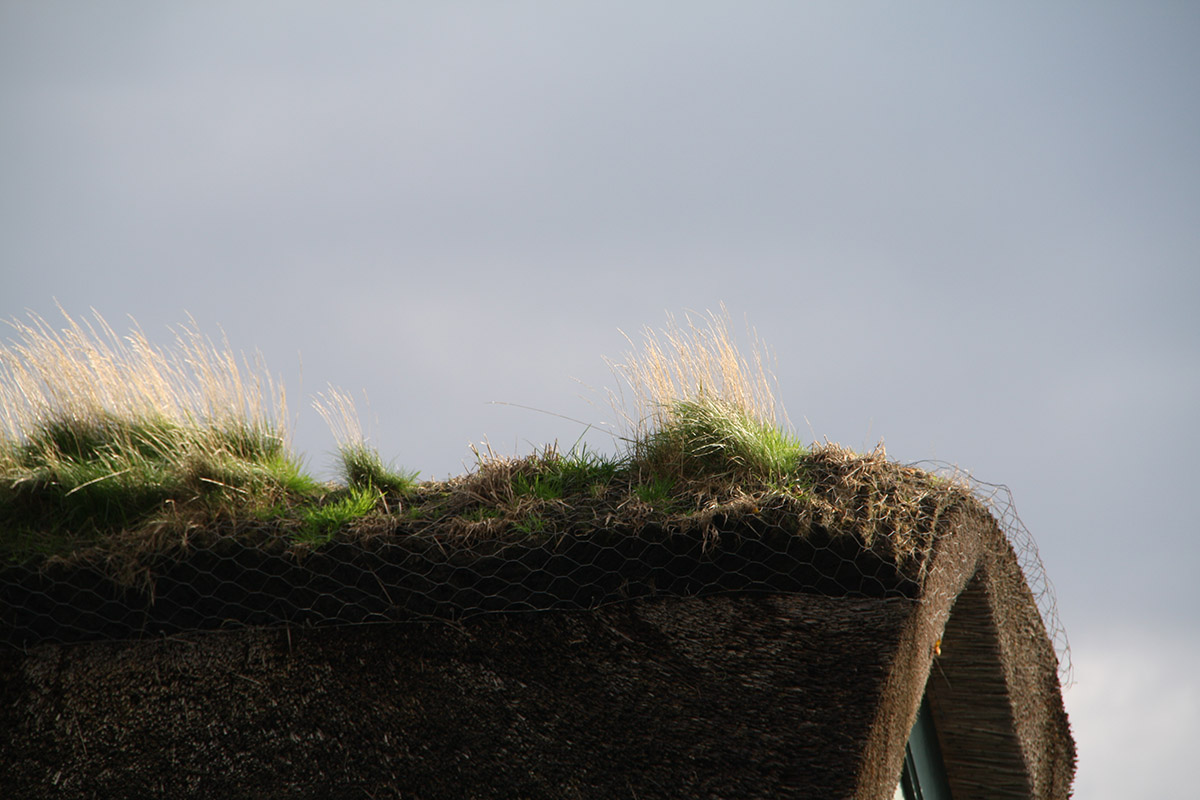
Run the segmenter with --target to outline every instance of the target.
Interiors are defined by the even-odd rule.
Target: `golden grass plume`
[[[27,323],[16,319],[8,321],[15,335],[0,350],[0,443],[15,445],[29,440],[52,424],[105,425],[115,420],[134,423],[149,422],[174,424],[194,432],[208,428],[223,432],[248,429],[260,434],[285,435],[287,415],[285,390],[266,370],[260,359],[237,358],[224,338],[219,346],[199,332],[194,319],[177,331],[174,351],[153,346],[135,323],[128,335],[120,338],[99,313],[80,324],[59,307],[66,325],[58,331],[38,315],[30,313]]]
[[[741,355],[731,334],[728,312],[722,303],[719,313],[709,311],[704,315],[685,314],[682,325],[670,314],[665,329],[660,333],[648,327],[644,329],[640,351],[627,334],[621,333],[633,349],[619,362],[609,361],[610,366],[632,393],[632,402],[627,402],[623,390],[614,397],[613,405],[635,439],[641,439],[651,432],[668,428],[675,424],[678,403],[702,399],[715,400],[736,409],[755,421],[784,428],[790,427],[784,408],[775,398],[776,379],[767,367],[771,356],[755,332],[750,331],[754,343],[749,358]]]

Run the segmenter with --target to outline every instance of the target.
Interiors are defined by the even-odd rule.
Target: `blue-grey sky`
[[[867,449],[882,437],[897,460],[944,459],[1013,489],[1019,512],[1039,544],[1073,645],[1076,685],[1066,694],[1081,751],[1079,797],[1190,797],[1189,746],[1200,740],[1200,609],[1190,571],[1200,556],[1193,506],[1200,393],[1200,105],[1200,6],[1189,3],[367,3],[72,3],[0,1],[0,317],[98,311],[120,329],[130,314],[159,342],[190,313],[207,332],[223,329],[236,349],[259,350],[288,386],[297,448],[317,473],[329,473],[334,440],[307,401],[330,382],[363,397],[372,441],[386,457],[433,478],[464,471],[474,441],[514,454],[554,440],[570,445],[585,426],[491,400],[531,406],[597,424],[613,421],[602,387],[616,384],[602,357],[619,358],[628,346],[619,333],[664,325],[667,313],[727,307],[739,330],[747,319],[775,352],[782,398],[800,434]]]

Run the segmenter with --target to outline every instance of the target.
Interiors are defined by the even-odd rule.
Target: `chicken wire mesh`
[[[719,592],[815,592],[835,595],[916,596],[916,577],[849,537],[814,534],[803,538],[779,527],[755,531],[743,521],[736,530],[718,532],[706,542],[692,535],[665,530],[603,531],[586,539],[549,536],[536,543],[479,542],[468,545],[404,536],[392,541],[342,542],[303,556],[229,542],[155,564],[152,585],[123,587],[98,566],[8,567],[2,573],[6,642],[22,647],[39,641],[64,642],[147,636],[235,626],[283,624],[316,625],[431,619],[456,620],[487,612],[586,608],[614,601],[666,595],[701,595]]]
[[[1049,578],[1034,538],[1017,513],[1014,497],[1008,485],[985,482],[974,477],[955,464],[934,460],[910,462],[909,467],[930,471],[943,476],[951,482],[968,488],[973,498],[986,508],[1011,547],[1024,576],[1058,660],[1058,672],[1061,685],[1068,689],[1073,683],[1073,669],[1069,639],[1058,612],[1056,592]]]
[[[922,599],[931,579],[941,540],[952,534],[951,513],[975,502],[988,510],[1015,552],[1059,658],[1060,681],[1070,685],[1070,648],[1055,608],[1055,597],[1031,535],[1018,518],[1008,488],[976,481],[937,464],[950,477],[938,478],[915,466],[887,465],[888,481],[906,471],[920,476],[922,490],[900,498],[895,487],[857,479],[881,470],[878,457],[832,459],[834,478],[802,502],[787,494],[769,494],[716,505],[701,515],[594,518],[589,524],[518,533],[492,525],[492,535],[464,535],[462,529],[397,525],[365,535],[340,538],[316,548],[296,548],[283,538],[256,542],[221,536],[202,545],[160,553],[140,561],[138,574],[118,579],[105,558],[6,565],[0,569],[0,644],[21,649],[39,644],[131,639],[255,626],[319,626],[430,620],[454,621],[495,612],[579,610],[627,600],[726,593],[812,593],[830,596]],[[963,565],[943,564],[940,569],[961,569]]]

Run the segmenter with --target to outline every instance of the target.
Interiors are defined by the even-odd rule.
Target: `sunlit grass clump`
[[[33,314],[27,323],[11,321],[14,335],[0,351],[0,544],[5,550],[56,553],[72,550],[102,536],[173,520],[208,520],[278,505],[292,495],[314,492],[318,485],[302,471],[286,442],[286,397],[260,363],[252,363],[205,338],[192,325],[178,332],[173,351],[153,347],[138,328],[121,338],[98,316],[82,325],[64,314],[66,326],[58,331]]]
[[[578,445],[563,453],[554,445],[520,460],[479,454],[475,473],[446,481],[417,482],[417,474],[388,465],[364,434],[352,397],[332,387],[313,402],[335,436],[340,484],[320,484],[307,475],[288,444],[286,394],[260,361],[235,355],[224,340],[218,347],[192,324],[179,330],[170,349],[156,347],[136,328],[120,337],[99,316],[80,324],[64,314],[65,326],[58,330],[36,316],[9,323],[13,334],[0,349],[0,561],[94,553],[106,560],[119,551],[127,564],[192,543],[236,537],[306,549],[346,536],[453,528],[469,535],[540,535],[663,516],[710,518],[716,509],[777,490],[797,490],[806,453],[776,402],[758,342],[748,361],[736,350],[724,315],[679,327],[672,321],[662,335],[647,331],[643,348],[614,367],[632,394],[632,405],[616,404],[628,426],[621,451],[612,456]]]
[[[630,353],[624,362],[613,366],[632,390],[632,408],[618,404],[630,431],[631,464],[660,479],[747,479],[776,480],[795,472],[805,451],[803,444],[790,431],[785,414],[776,401],[762,348],[756,343],[749,361],[736,348],[725,315],[710,314],[702,326],[689,318],[683,328],[672,320],[662,336],[647,329],[640,352]]]
[[[351,396],[331,386],[326,393],[320,394],[314,399],[314,407],[326,422],[337,439],[340,472],[348,487],[353,490],[373,490],[385,495],[404,496],[416,489],[418,473],[414,471],[399,470],[385,464],[377,450],[369,444],[363,431],[356,406]]]

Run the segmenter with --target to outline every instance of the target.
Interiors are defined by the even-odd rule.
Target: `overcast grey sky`
[[[1194,513],[1200,396],[1200,91],[1200,5],[1185,2],[823,3],[67,3],[2,1],[0,5],[0,316],[99,312],[121,329],[130,314],[159,342],[190,312],[208,333],[224,329],[235,349],[258,350],[289,386],[297,445],[316,472],[328,472],[334,441],[307,401],[329,382],[368,398],[371,439],[385,456],[430,478],[464,471],[472,441],[512,454],[581,437],[585,426],[493,401],[527,405],[597,424],[613,420],[601,387],[616,385],[604,361],[628,349],[619,332],[662,326],[667,314],[727,306],[739,329],[747,319],[777,354],[782,397],[800,434],[869,449],[881,437],[896,460],[945,459],[1013,490],[1021,516],[1040,545],[1073,646],[1077,685],[1066,696],[1081,749],[1078,797],[1191,797],[1190,751],[1200,739],[1200,610],[1193,573],[1200,554]]]

